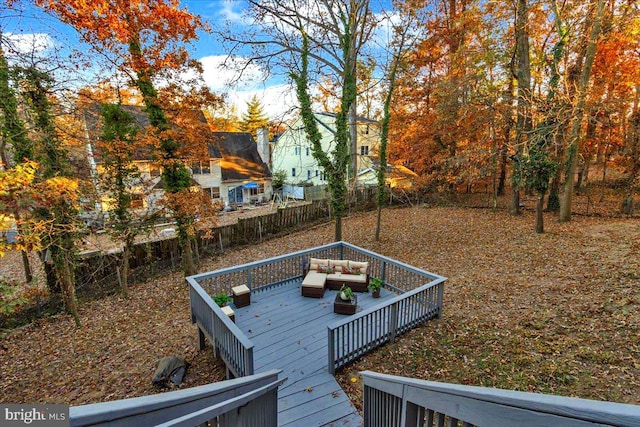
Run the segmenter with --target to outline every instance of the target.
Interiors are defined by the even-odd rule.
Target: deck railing
[[[253,373],[253,344],[222,312],[215,304],[211,297],[219,293],[231,294],[231,287],[245,284],[254,293],[301,281],[304,274],[304,265],[309,257],[352,260],[369,262],[369,275],[384,280],[385,288],[400,295],[378,306],[357,314],[329,327],[329,369],[331,373],[369,351],[394,339],[398,335],[426,320],[441,315],[444,283],[445,278],[410,266],[345,242],[337,242],[267,259],[188,277],[187,280],[191,289],[191,304],[192,322],[198,324],[201,346],[204,346],[204,337],[208,338],[215,350],[223,359],[234,377]],[[358,327],[359,334],[351,333]]]
[[[204,348],[204,338],[206,337],[214,348],[215,354],[223,360],[227,368],[227,378],[241,377],[254,374],[253,355],[253,344],[239,328],[223,313],[221,309],[205,291],[191,278],[187,278],[190,285],[189,291],[190,295],[192,323],[197,324],[198,328],[200,350]]]
[[[640,426],[640,406],[541,394],[512,391],[490,388],[450,384],[405,378],[366,371],[362,373],[364,380],[364,426],[369,427],[415,427],[419,426],[476,427],[522,427],[539,426],[572,427],[600,426],[635,427]]]
[[[446,278],[427,272],[345,243],[343,247],[343,255],[345,259],[363,259],[370,262],[370,275],[384,280],[385,287],[400,294],[388,301],[328,326],[328,362],[329,372],[333,374],[337,370],[372,350],[388,342],[393,342],[397,336],[427,320],[441,315],[444,284]]]
[[[277,388],[287,379],[278,379],[278,375],[281,371],[273,370],[265,373],[182,390],[122,400],[72,407],[70,409],[70,426],[181,426],[212,425],[229,426],[244,425],[277,426]]]

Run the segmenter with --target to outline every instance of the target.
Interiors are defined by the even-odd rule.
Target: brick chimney
[[[270,150],[269,143],[268,132],[266,128],[258,128],[257,131],[257,149],[259,154],[261,158],[264,163],[270,166]]]

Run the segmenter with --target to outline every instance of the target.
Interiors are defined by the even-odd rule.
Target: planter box
[[[335,297],[334,304],[334,313],[339,314],[351,315],[355,314],[357,306],[357,297],[355,294],[353,300],[349,301],[345,301],[341,299],[338,292]]]

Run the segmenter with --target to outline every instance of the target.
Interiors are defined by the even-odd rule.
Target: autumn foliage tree
[[[157,0],[153,1],[105,0],[90,2],[75,0],[70,1],[38,0],[38,4],[78,30],[84,39],[100,52],[108,52],[117,59],[120,71],[128,75],[131,84],[139,90],[152,127],[155,131],[155,137],[163,168],[162,177],[166,196],[165,200],[177,224],[179,241],[182,249],[184,270],[187,275],[196,273],[192,247],[195,237],[189,230],[194,216],[175,204],[184,199],[180,194],[188,193],[191,185],[189,172],[184,163],[183,147],[175,137],[175,130],[161,100],[154,80],[160,77],[168,78],[173,74],[190,68],[201,69],[198,63],[190,59],[184,44],[196,39],[196,31],[205,28],[200,18],[181,8],[173,1]]]

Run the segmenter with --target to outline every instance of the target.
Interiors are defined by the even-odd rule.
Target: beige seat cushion
[[[319,273],[314,271],[309,271],[309,272],[304,279],[301,286],[308,287],[319,288],[323,288],[325,285],[327,274],[323,273]]]
[[[329,264],[329,260],[327,259],[323,259],[311,258],[310,256],[309,261],[309,265],[310,263],[309,269],[312,270],[317,270],[319,265],[323,265],[328,266]]]
[[[360,273],[365,275],[369,273],[368,272],[369,262],[363,262],[349,261],[349,265],[348,266],[353,269],[358,268],[360,269]]]
[[[347,283],[351,282],[352,283],[366,283],[367,278],[366,274],[349,274],[335,273],[327,275],[327,280],[334,281],[342,281]]]
[[[240,295],[246,294],[250,292],[249,288],[245,285],[239,285],[241,286],[232,287],[232,293],[237,296]]]
[[[335,271],[338,272],[342,270],[342,267],[347,267],[349,264],[349,260],[329,260],[329,266],[336,267]]]
[[[222,310],[224,314],[230,317],[231,316],[235,315],[235,313],[232,308],[228,306],[223,306],[225,307],[221,307]]]

